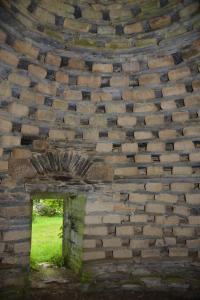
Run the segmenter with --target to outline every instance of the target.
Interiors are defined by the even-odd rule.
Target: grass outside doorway
[[[61,229],[63,224],[63,217],[59,216],[35,216],[32,225],[32,235],[31,258],[31,263],[33,267],[42,262],[51,262],[57,265],[62,266],[62,239],[61,235],[62,233]]]

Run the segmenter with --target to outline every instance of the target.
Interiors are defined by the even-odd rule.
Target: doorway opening
[[[64,200],[61,196],[55,195],[50,196],[45,194],[33,195],[32,198],[32,228],[31,251],[31,265],[33,268],[38,266],[40,264],[47,263],[62,267],[63,263],[63,256],[62,252],[63,244],[63,210]]]

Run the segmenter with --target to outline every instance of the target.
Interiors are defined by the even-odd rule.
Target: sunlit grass
[[[32,234],[31,257],[31,262],[34,266],[42,262],[52,262],[56,264],[61,264],[62,258],[62,239],[60,235],[61,233],[61,228],[63,220],[62,216],[47,217],[49,216],[36,216],[33,221],[32,226]]]

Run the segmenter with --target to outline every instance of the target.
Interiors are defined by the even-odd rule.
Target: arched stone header
[[[48,177],[54,176],[54,180],[56,178],[62,180],[62,178],[69,179],[77,179],[93,181],[112,181],[113,177],[113,171],[111,166],[102,162],[94,162],[93,157],[90,157],[86,154],[71,150],[67,151],[52,150],[45,153],[32,154],[34,155],[31,158],[27,159],[17,159],[11,158],[9,161],[9,175],[19,181],[30,179],[35,177],[50,176]]]

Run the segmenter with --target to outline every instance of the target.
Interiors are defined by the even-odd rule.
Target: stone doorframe
[[[86,199],[93,199],[93,195],[95,194],[95,186],[100,186],[112,182],[113,176],[112,166],[99,161],[95,161],[94,157],[89,157],[85,154],[75,151],[52,150],[45,153],[34,153],[31,158],[19,159],[15,159],[11,158],[9,162],[9,174],[23,189],[24,197],[29,198],[29,210],[27,227],[26,238],[29,243],[23,253],[24,259],[18,261],[18,267],[25,267],[29,270],[29,263],[31,244],[32,205],[31,204],[31,195],[40,193],[42,194],[53,193],[63,195],[69,194],[82,196]],[[81,210],[87,204],[81,203]],[[79,272],[79,267],[75,266],[74,270]],[[15,243],[18,243],[18,238],[15,236]],[[84,225],[83,215],[81,221]],[[78,265],[76,261],[74,265]],[[80,265],[80,258],[78,264]]]

